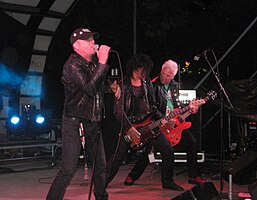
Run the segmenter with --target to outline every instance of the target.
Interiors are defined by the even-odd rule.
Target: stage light
[[[6,122],[6,128],[8,136],[10,136],[10,137],[15,135],[20,136],[24,134],[25,132],[26,126],[26,122],[21,116],[17,115],[13,115],[7,119]]]
[[[22,107],[22,114],[20,115],[15,113],[15,115],[9,115],[12,117],[9,117],[6,121],[6,126],[7,134],[9,139],[22,139],[20,138],[27,139],[35,139],[42,138],[46,139],[50,137],[53,129],[52,127],[51,110],[46,110],[36,109],[30,105],[26,105]]]
[[[33,110],[30,114],[30,118],[28,126],[28,129],[31,135],[45,134],[49,133],[52,129],[51,116],[51,112],[47,110]]]
[[[45,117],[41,115],[37,115],[36,118],[36,123],[40,124],[44,123],[45,119]]]
[[[15,125],[19,123],[21,121],[19,116],[12,116],[10,121],[11,121],[12,124]]]

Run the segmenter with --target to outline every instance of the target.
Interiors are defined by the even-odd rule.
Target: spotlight
[[[13,125],[16,125],[21,121],[19,116],[12,116],[10,120]]]
[[[29,131],[32,135],[45,134],[49,133],[52,129],[51,118],[51,112],[47,110],[34,110],[31,114],[30,116],[29,125],[28,127]]]
[[[41,115],[37,115],[36,118],[36,123],[40,124],[44,123],[45,119],[45,117]]]
[[[13,115],[6,120],[6,128],[8,136],[10,136],[10,137],[14,135],[18,136],[22,136],[25,132],[26,126],[26,122],[21,116],[14,114],[16,115]]]
[[[29,106],[24,106],[25,109],[22,110],[22,115],[15,114],[6,120],[6,127],[8,138],[11,139],[21,138],[28,139],[38,139],[43,138],[48,140],[51,135],[52,131],[51,110],[30,109],[33,107]]]

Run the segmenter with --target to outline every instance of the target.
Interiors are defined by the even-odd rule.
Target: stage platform
[[[60,158],[57,158],[54,166],[51,159],[40,158],[38,159],[33,159],[19,160],[16,164],[5,162],[0,167],[0,186],[1,184],[0,200],[16,200],[20,199],[29,200],[41,200],[45,199],[49,188],[60,166]],[[185,163],[175,163],[175,172],[176,174],[174,178],[175,182],[184,188],[185,192],[178,192],[170,190],[162,189],[160,177],[160,167],[158,163],[150,163],[142,176],[133,186],[126,186],[122,183],[133,166],[135,161],[131,161],[123,165],[122,165],[117,175],[107,188],[110,200],[156,200],[165,199],[170,200],[190,190],[195,186],[188,183],[187,174],[185,166]],[[65,194],[64,200],[87,200],[89,191],[89,181],[83,180],[83,163],[81,159],[77,171],[72,181]],[[218,162],[205,160],[200,166],[202,171],[203,178],[213,183],[218,193],[220,193],[220,185],[219,173],[220,165]],[[248,189],[248,185],[242,185],[232,184],[233,199],[246,199],[246,197],[239,197],[239,195],[249,195]],[[227,181],[223,180],[223,191],[222,189],[221,199],[228,199],[228,193],[229,185]],[[95,199],[92,194],[91,200]]]

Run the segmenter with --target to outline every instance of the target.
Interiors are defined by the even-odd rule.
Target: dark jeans
[[[174,152],[173,148],[168,141],[163,133],[162,133],[156,138],[148,140],[150,144],[154,146],[154,148],[158,150],[161,154],[163,159],[163,161],[161,169],[161,177],[162,183],[163,185],[168,184],[172,181],[173,181],[174,169]],[[116,157],[114,159],[114,155],[108,160],[107,167],[107,174],[109,174],[109,176],[108,183],[109,181],[110,183],[117,173],[121,164],[123,161],[127,153],[129,146],[123,138],[122,138],[120,142],[119,149],[118,149]],[[147,163],[145,167],[146,167],[149,161],[147,156]]]
[[[47,195],[47,200],[61,200],[63,197],[67,187],[69,184],[76,170],[79,156],[81,148],[81,142],[78,130],[80,121],[77,119],[64,116],[62,120],[62,163],[61,168],[58,173],[51,186]],[[86,147],[91,158],[94,158],[96,148],[97,146],[97,156],[95,165],[94,184],[94,195],[97,200],[108,199],[108,195],[105,189],[106,183],[106,163],[104,147],[103,142],[102,135],[99,128],[99,123],[83,122],[85,135],[86,139]],[[99,137],[99,143],[97,144],[98,135]]]
[[[189,130],[188,129],[184,131],[183,130],[181,141],[182,145],[186,147],[187,158],[187,162],[188,176],[191,178],[193,178],[200,175],[200,172],[198,168],[197,161],[197,142],[195,138]],[[135,165],[129,174],[129,175],[134,181],[140,178],[140,177],[149,163],[148,155],[149,151],[148,150],[150,145],[151,148],[151,144],[149,142],[148,147],[145,151],[142,152]],[[164,160],[166,159],[162,158],[162,162],[166,161]]]

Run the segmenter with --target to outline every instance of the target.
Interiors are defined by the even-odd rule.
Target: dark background
[[[137,1],[137,52],[142,52],[148,54],[153,60],[155,65],[151,75],[153,77],[158,74],[161,64],[168,59],[172,59],[178,62],[182,72],[186,61],[191,63],[184,73],[181,73],[182,88],[189,89],[194,87],[204,76],[206,72],[210,70],[204,59],[201,59],[197,62],[193,60],[194,56],[202,51],[210,48],[214,51],[218,60],[227,51],[254,19],[256,17],[257,5],[256,1],[250,0],[242,1],[238,0],[234,1],[189,1],[185,0],[179,1],[145,1]],[[60,82],[60,77],[63,64],[68,57],[71,51],[69,40],[70,33],[76,28],[80,26],[88,27],[90,30],[99,32],[101,36],[95,43],[110,45],[114,49],[118,51],[123,66],[133,53],[133,8],[132,1],[87,1],[89,2],[80,1],[80,2],[69,17],[63,21],[59,27],[52,44],[51,53],[48,57],[45,70],[46,86],[46,98],[45,105],[51,107],[54,103],[57,114],[61,110],[62,104],[60,98],[55,98],[54,95],[62,96],[63,92]],[[230,80],[247,79],[257,70],[257,55],[256,38],[257,28],[256,23],[232,50],[220,64],[219,68],[222,83],[226,83]],[[111,54],[109,64],[114,67],[118,67],[117,58],[115,54]],[[215,89],[215,82],[210,75],[204,85],[212,85]],[[208,53],[212,65],[216,64],[215,63],[212,55]],[[56,103],[52,101],[56,99]]]
[[[218,60],[229,50],[231,50],[218,66],[221,83],[225,85],[234,80],[247,80],[257,69],[257,27],[256,23],[240,38],[241,34],[245,31],[257,16],[257,0],[182,0],[178,1],[172,0],[139,0],[137,4],[136,51],[148,54],[154,60],[154,68],[151,74],[152,79],[157,75],[163,62],[169,59],[177,61],[180,67],[180,74],[175,79],[181,82],[181,89],[193,89],[202,79],[210,69],[205,59],[201,58],[198,62],[193,60],[194,56],[207,49],[212,49]],[[133,21],[133,1],[105,0],[91,0],[87,1],[81,0],[67,17],[62,20],[52,40],[44,71],[42,94],[42,109],[51,109],[53,118],[61,118],[64,98],[63,87],[60,81],[62,66],[72,51],[69,41],[70,35],[74,29],[83,26],[100,33],[101,37],[95,41],[99,44],[106,44],[118,52],[121,60],[122,67],[133,54],[134,40],[135,39]],[[19,24],[2,12],[0,12],[1,16],[0,39],[1,61],[17,74],[18,74],[21,82],[28,68],[34,39],[36,33],[34,29]],[[220,108],[220,95],[217,100],[204,105],[202,109],[202,116],[196,115],[192,120],[205,122],[212,117],[215,117],[204,130],[201,136],[203,141],[203,149],[207,148],[212,151],[218,150],[221,137],[219,127],[219,115],[213,116]],[[211,73],[197,91],[198,96],[206,96],[206,91],[213,90],[219,91],[219,85]],[[18,58],[13,58],[4,59],[3,52],[8,47],[16,47]],[[239,137],[238,124],[238,118],[232,117],[232,135],[234,141]],[[1,91],[5,91],[10,85],[14,85],[14,94],[20,84],[12,84],[13,80],[2,82],[4,76],[1,72]],[[120,68],[116,54],[110,53],[109,65],[113,68]],[[227,124],[228,120],[226,111],[224,117],[224,133],[225,144],[227,144],[228,136]],[[207,55],[212,65],[215,65],[214,55],[209,51]],[[193,131],[200,137],[198,124],[194,123]],[[256,103],[251,111],[257,110]],[[237,41],[239,42],[231,48],[232,44]],[[238,95],[233,93],[232,100]],[[111,101],[107,106],[112,107]]]

